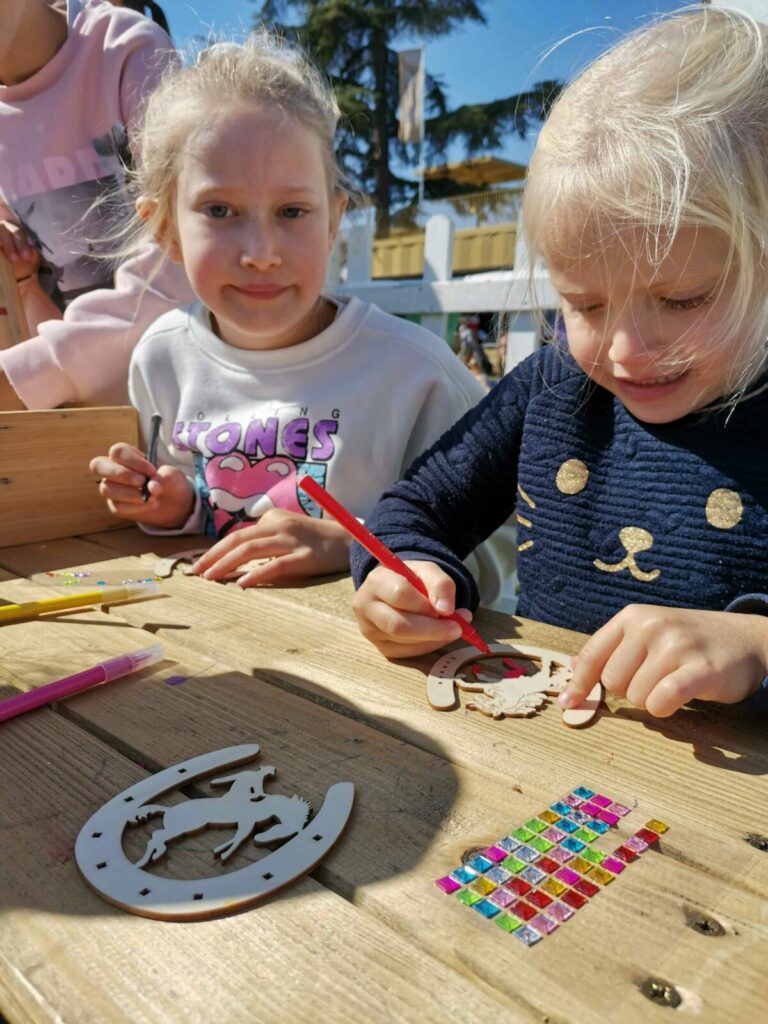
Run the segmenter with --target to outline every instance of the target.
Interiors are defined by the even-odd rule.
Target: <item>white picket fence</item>
[[[426,223],[423,278],[396,280],[371,280],[373,240],[371,223],[355,224],[342,228],[330,265],[327,286],[330,291],[354,296],[375,303],[387,312],[398,315],[419,315],[421,325],[446,339],[448,313],[512,313],[511,324],[507,336],[506,371],[534,351],[541,341],[535,311],[555,308],[557,300],[546,271],[538,266],[532,276],[523,234],[519,229],[513,270],[487,273],[458,278],[452,277],[453,223],[445,214],[435,214]]]

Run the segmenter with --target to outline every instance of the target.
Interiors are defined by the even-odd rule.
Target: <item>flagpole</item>
[[[421,59],[420,63],[421,69],[421,102],[422,106],[421,113],[421,133],[419,155],[419,177],[418,200],[419,213],[421,213],[424,205],[425,179],[425,77],[425,46],[422,42],[420,49],[421,49]]]

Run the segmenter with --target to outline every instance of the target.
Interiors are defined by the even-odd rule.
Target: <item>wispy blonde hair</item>
[[[130,176],[130,189],[134,197],[143,196],[155,205],[147,220],[134,219],[127,244],[121,246],[121,258],[140,249],[149,242],[162,236],[164,226],[171,222],[175,184],[190,141],[221,117],[224,108],[232,104],[244,103],[275,108],[296,119],[316,134],[321,143],[329,194],[334,195],[345,191],[346,183],[335,155],[334,142],[340,112],[331,88],[303,54],[266,31],[253,33],[243,43],[219,42],[201,51],[194,62],[169,69],[147,102],[132,145],[137,166]]]
[[[732,297],[721,344],[739,344],[747,355],[737,378],[730,382],[733,393],[743,392],[768,363],[768,292],[766,276],[766,243],[768,239],[768,27],[733,9],[690,7],[630,34],[597,60],[561,94],[541,132],[530,165],[523,203],[523,221],[533,256],[577,258],[583,246],[640,229],[646,247],[643,255],[653,263],[663,260],[680,227],[712,227],[726,239],[729,253],[720,287],[728,276]]]

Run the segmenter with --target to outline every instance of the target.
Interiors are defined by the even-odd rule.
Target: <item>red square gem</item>
[[[527,921],[534,917],[537,912],[534,907],[520,900],[519,900],[507,908],[509,912],[523,920]]]
[[[586,897],[571,889],[562,895],[559,899],[574,909],[578,909],[588,902]]]
[[[622,860],[626,863],[630,863],[638,858],[638,854],[630,848],[623,845],[614,851],[614,855]]]
[[[545,908],[552,902],[552,898],[547,894],[540,890],[535,890],[527,895],[526,900],[541,909]]]
[[[591,882],[586,878],[581,878],[573,887],[575,890],[587,897],[592,897],[600,891],[599,886]]]
[[[548,857],[545,856],[538,860],[535,866],[541,870],[549,874],[559,869],[562,865]]]
[[[634,834],[639,838],[650,845],[658,842],[660,838],[658,834],[647,828],[642,828]]]
[[[532,889],[532,884],[518,877],[511,878],[504,884],[504,888],[519,896],[523,896]]]

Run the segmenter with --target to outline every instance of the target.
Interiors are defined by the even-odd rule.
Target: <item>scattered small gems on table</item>
[[[590,845],[602,835],[609,832],[630,812],[630,808],[588,788],[579,786],[541,812],[446,875],[435,881],[438,887],[531,947],[555,930],[615,879],[640,855],[657,843],[669,826],[653,818],[610,853],[602,853]]]

